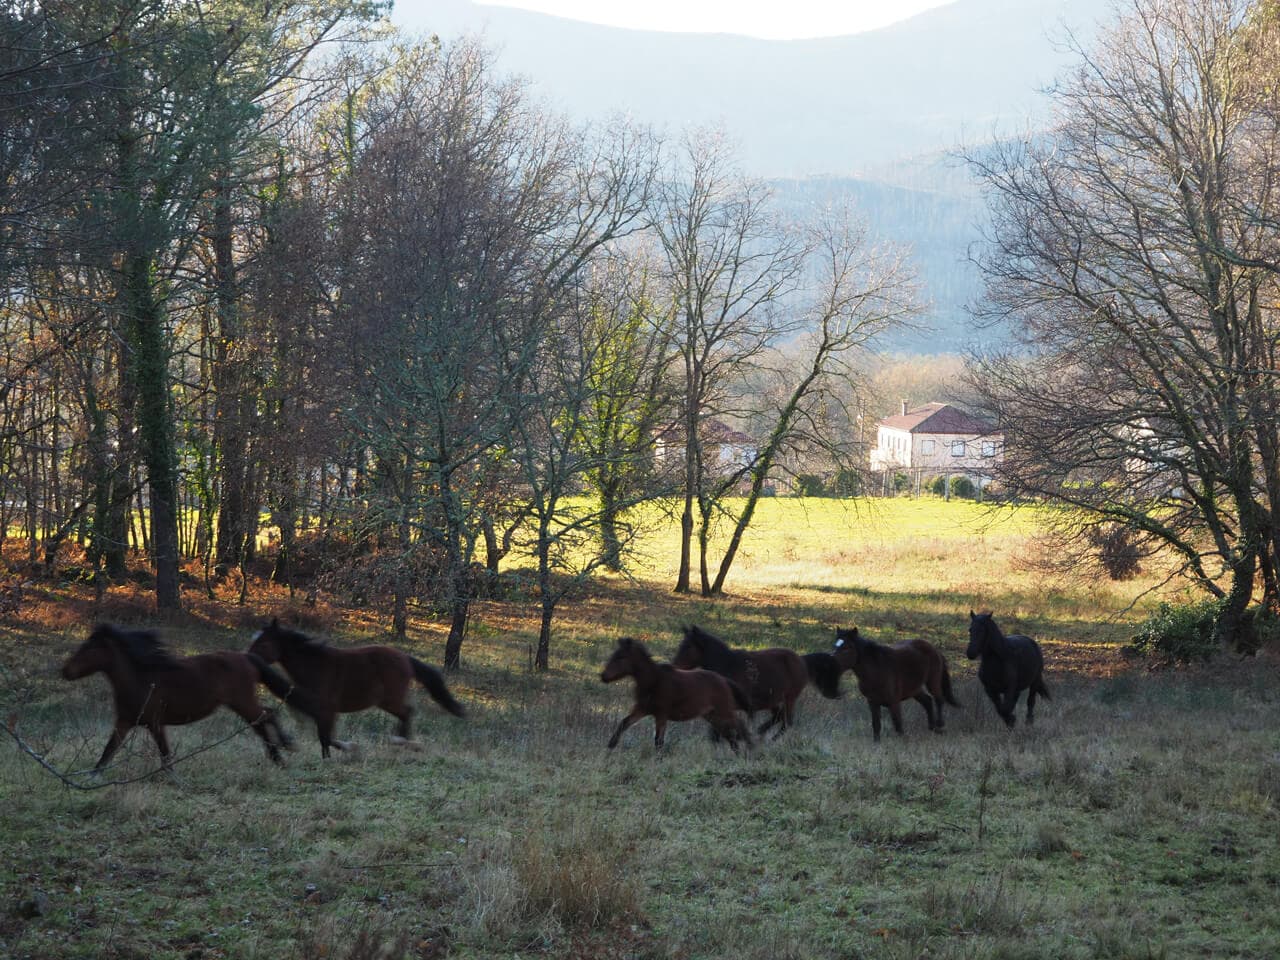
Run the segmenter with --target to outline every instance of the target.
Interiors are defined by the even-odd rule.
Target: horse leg
[[[1026,722],[1028,726],[1033,725],[1034,719],[1034,709],[1037,697],[1037,691],[1034,683],[1028,689],[1027,707],[1026,716]]]
[[[874,742],[879,742],[881,735],[882,720],[881,715],[881,705],[878,703],[869,703],[872,718],[873,738]]]
[[[405,702],[398,711],[390,711],[398,720],[397,730],[391,739],[393,743],[407,743],[411,741],[411,719],[413,712],[413,707]]]
[[[933,697],[923,691],[912,698],[922,705],[926,712],[929,731],[930,730],[940,729],[940,720],[935,721],[935,705]],[[940,706],[938,710],[940,715]]]
[[[895,731],[901,736],[904,731],[900,702],[891,702],[887,705],[889,711],[891,720]]]
[[[615,748],[623,732],[648,714],[637,707],[619,723],[607,745],[609,749]]]
[[[322,713],[315,716],[318,735],[322,750],[322,759],[330,758],[330,748],[335,747],[340,750],[344,750],[346,746],[345,742],[333,740],[333,734],[336,718],[335,713]]]
[[[173,758],[165,730],[162,724],[156,722],[148,723],[147,728],[160,751],[162,767],[168,773],[173,773]]]
[[[128,733],[132,728],[132,724],[117,722],[94,768],[95,773],[101,770],[120,747]]]
[[[665,742],[665,732],[667,724],[667,718],[656,715],[654,716],[655,722],[655,748],[662,748]]]
[[[771,712],[770,719],[760,726],[756,731],[757,736],[761,736],[778,723],[783,722],[784,724],[783,728],[785,729],[785,723],[783,717],[783,712],[781,707],[775,707]]]
[[[1012,727],[1013,723],[1010,716],[1005,710],[1002,702],[1003,698],[999,690],[988,687],[984,687],[986,693],[993,704],[998,715],[1005,721],[1008,726]]]
[[[227,704],[235,713],[240,716],[263,741],[269,758],[275,764],[283,766],[284,762],[279,750],[279,740],[283,735],[274,711],[255,702],[248,706],[238,706]],[[277,739],[273,739],[273,732]]]
[[[1020,691],[1015,687],[1011,687],[1006,693],[1004,700],[1006,705],[1006,709],[1003,715],[1006,723],[1009,728],[1013,728],[1016,724],[1016,708],[1020,695]]]

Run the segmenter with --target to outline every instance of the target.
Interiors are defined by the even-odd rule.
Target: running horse
[[[1028,690],[1026,723],[1032,726],[1037,695],[1052,699],[1043,679],[1043,654],[1035,640],[1023,634],[1005,635],[994,620],[993,614],[989,612],[978,614],[970,610],[970,640],[967,650],[968,660],[980,659],[978,678],[997,711],[1009,728],[1016,726],[1015,709],[1022,690]]]
[[[99,772],[116,752],[131,729],[142,726],[150,733],[160,751],[163,769],[171,772],[173,757],[164,727],[171,725],[183,725],[203,719],[219,707],[225,705],[245,721],[264,742],[270,760],[283,765],[280,749],[293,747],[272,709],[262,705],[257,696],[257,684],[262,681],[278,698],[314,717],[316,709],[311,699],[256,655],[227,650],[186,657],[175,656],[150,631],[124,630],[108,624],[100,624],[62,666],[62,676],[74,681],[98,672],[105,673],[113,691],[116,725],[94,769]]]
[[[749,698],[738,685],[711,671],[699,669],[684,670],[655,662],[640,640],[623,637],[601,672],[601,682],[611,683],[629,676],[635,679],[635,703],[630,713],[620,722],[608,743],[610,749],[614,748],[627,728],[647,716],[653,716],[655,723],[655,748],[663,747],[668,722],[704,718],[711,726],[714,736],[725,738],[736,753],[740,740],[751,746],[751,736],[736,710],[749,711]]]
[[[330,748],[347,749],[351,744],[332,738],[337,715],[377,707],[396,717],[399,722],[395,738],[403,742],[410,741],[410,719],[414,710],[408,699],[409,687],[415,678],[445,710],[458,717],[464,716],[464,709],[449,691],[439,671],[427,664],[395,648],[383,645],[371,645],[342,649],[283,626],[275,618],[255,636],[248,652],[269,663],[280,662],[288,674],[314,698],[317,728],[323,757],[330,757]]]
[[[725,642],[698,626],[689,626],[684,629],[684,638],[672,662],[679,669],[703,668],[718,673],[742,687],[749,697],[751,711],[771,710],[771,717],[756,732],[761,735],[776,724],[780,724],[780,733],[793,723],[795,703],[809,681],[809,671],[801,657],[792,650],[781,648],[752,651],[731,649]]]
[[[874,739],[879,742],[881,731],[881,709],[887,707],[895,732],[904,733],[900,702],[908,698],[916,699],[926,711],[930,731],[941,733],[944,727],[943,702],[961,706],[954,696],[945,658],[933,645],[922,639],[907,640],[890,647],[862,637],[855,628],[837,628],[834,643],[834,656],[842,669],[852,670],[858,680],[858,687],[870,706]]]

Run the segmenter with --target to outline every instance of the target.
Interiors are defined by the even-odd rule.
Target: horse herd
[[[94,770],[104,768],[133,727],[144,727],[156,742],[166,771],[174,762],[164,728],[198,721],[224,705],[241,717],[264,742],[269,758],[282,764],[281,749],[293,745],[273,710],[258,700],[258,683],[315,722],[323,756],[351,745],[332,737],[337,715],[377,707],[397,717],[396,742],[411,738],[409,690],[415,678],[444,709],[460,718],[465,713],[435,668],[390,646],[373,645],[341,649],[271,621],[244,652],[228,650],[185,657],[174,656],[153,633],[100,624],[63,665],[62,674],[68,681],[103,672],[113,688],[115,725]],[[705,718],[715,738],[724,738],[735,751],[753,738],[740,713],[770,712],[757,737],[777,725],[780,733],[793,723],[796,700],[810,682],[827,698],[838,698],[841,673],[851,670],[870,708],[874,738],[880,740],[882,709],[887,708],[895,731],[903,733],[901,702],[914,698],[925,710],[930,731],[943,730],[943,703],[957,706],[945,658],[933,645],[919,638],[888,646],[863,638],[856,628],[837,630],[832,651],[800,655],[789,649],[737,650],[699,626],[689,626],[671,664],[657,663],[638,639],[622,638],[602,670],[602,682],[634,678],[635,704],[607,742],[613,749],[626,729],[648,715],[655,719],[655,745],[662,747],[668,722]],[[1003,634],[990,613],[970,613],[968,658],[980,660],[978,678],[1006,725],[1015,725],[1014,710],[1023,690],[1027,691],[1026,723],[1032,723],[1037,695],[1047,697],[1040,647],[1029,636]],[[279,662],[287,677],[271,667]]]

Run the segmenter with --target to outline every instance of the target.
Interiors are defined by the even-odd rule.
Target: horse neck
[[[304,682],[310,677],[318,675],[331,662],[331,651],[326,647],[310,643],[304,640],[291,641],[278,643],[279,660],[289,674],[297,680]]]
[[[746,655],[740,651],[736,651],[717,639],[706,637],[702,644],[704,667],[715,672],[726,674],[735,674],[741,672],[746,667]]]
[[[154,685],[154,680],[145,669],[134,663],[122,649],[114,645],[110,648],[111,654],[108,662],[100,671],[108,678],[117,702],[132,702],[145,698]]]
[[[638,687],[649,687],[657,683],[660,676],[661,668],[646,651],[632,648],[629,660],[632,675]]]
[[[1007,639],[994,620],[989,620],[984,639],[983,655],[998,658],[1004,658],[1008,652],[1008,644]]]

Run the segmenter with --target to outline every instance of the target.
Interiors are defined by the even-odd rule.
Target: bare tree
[[[770,195],[764,184],[747,179],[736,170],[730,146],[720,133],[694,130],[685,136],[655,202],[654,224],[667,264],[667,279],[678,315],[672,331],[682,364],[679,423],[673,432],[683,447],[683,469],[680,560],[675,591],[690,592],[696,505],[703,522],[698,534],[705,558],[707,521],[715,507],[711,491],[714,464],[708,462],[704,441],[709,420],[742,413],[735,393],[770,346],[795,329],[795,322],[782,310],[781,301],[796,287],[805,259],[801,242],[783,230],[769,205]],[[703,593],[711,589],[704,558],[702,576]]]
[[[1275,209],[1274,162],[1280,126],[1244,84],[1250,55],[1239,37],[1247,6],[1239,0],[1191,0],[1182,4],[1135,0],[1128,15],[1079,56],[1079,68],[1054,90],[1059,125],[1047,136],[1002,144],[971,160],[988,191],[995,222],[981,264],[989,287],[983,317],[1011,324],[1024,348],[976,359],[970,378],[1005,431],[1008,447],[1002,478],[1013,490],[1073,505],[1098,522],[1121,524],[1145,540],[1176,551],[1187,574],[1227,603],[1218,627],[1223,640],[1234,639],[1258,574],[1276,598],[1276,392],[1273,241],[1255,213]]]

